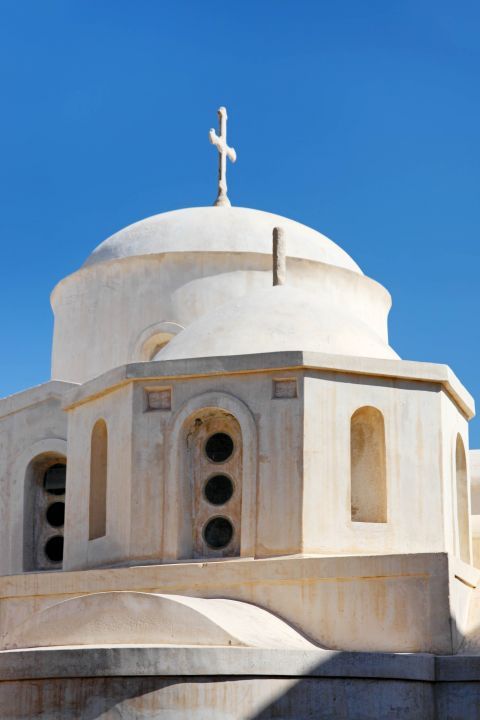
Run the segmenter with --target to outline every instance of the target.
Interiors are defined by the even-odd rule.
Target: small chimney
[[[284,285],[286,282],[286,242],[284,229],[280,227],[275,227],[273,230],[273,286]]]

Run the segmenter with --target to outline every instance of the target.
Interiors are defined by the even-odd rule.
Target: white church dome
[[[295,221],[264,211],[238,207],[197,207],[177,210],[156,215],[130,225],[108,238],[97,247],[84,263],[84,268],[102,262],[137,256],[158,255],[177,252],[186,253],[211,252],[272,254],[272,228],[281,224],[288,236],[288,257],[311,260],[347,269],[361,274],[360,268],[346,252],[324,235],[313,229]]]
[[[194,357],[288,350],[300,350],[380,357],[397,357],[388,344],[387,316],[391,305],[390,295],[383,287],[366,276],[347,253],[321,233],[297,222],[268,212],[244,208],[212,206],[177,210],[153,216],[129,226],[108,238],[95,249],[80,269],[60,282],[51,295],[55,321],[52,357],[52,377],[81,383],[124,363],[148,360],[167,341],[162,357]],[[272,283],[272,231],[279,226],[285,233],[289,289],[267,290]]]
[[[388,343],[368,325],[352,313],[349,308],[325,303],[324,299],[303,290],[287,286],[276,286],[255,292],[216,308],[202,316],[170,341],[153,359],[159,360],[274,352],[296,350],[392,359],[399,357]]]
[[[51,377],[82,383],[122,364],[152,360],[155,356],[179,358],[289,350],[298,350],[380,357],[397,357],[388,342],[388,314],[392,303],[389,293],[379,284],[366,276],[348,253],[318,231],[290,219],[259,210],[232,206],[227,196],[226,161],[236,162],[236,151],[227,144],[227,113],[224,107],[218,109],[219,135],[211,128],[208,137],[219,153],[218,195],[213,206],[181,209],[154,215],[118,231],[95,248],[80,269],[60,282],[50,296],[55,319]],[[287,288],[272,290],[272,235],[276,227],[282,230],[282,277],[288,273]]]

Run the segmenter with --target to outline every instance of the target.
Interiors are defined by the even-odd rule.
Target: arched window
[[[100,419],[95,424],[92,431],[91,440],[90,475],[89,520],[89,541],[106,535],[107,486],[108,456],[108,435],[107,426],[104,420]]]
[[[196,414],[187,431],[187,449],[190,469],[192,500],[193,557],[218,557],[235,556],[240,554],[240,534],[241,520],[243,451],[240,425],[232,415],[220,410],[211,409]]]
[[[131,349],[130,358],[132,362],[153,360],[158,353],[165,347],[172,338],[185,328],[177,323],[168,321],[163,321],[149,326],[143,330],[136,339]]]
[[[66,482],[66,462],[65,457],[54,452],[46,452],[32,459],[27,469],[25,487],[24,532],[24,567],[25,571],[61,569],[63,560],[65,504]]]
[[[141,355],[142,359],[146,361],[155,359],[155,357],[170,341],[174,337],[173,333],[163,332],[165,333],[158,333],[151,337],[145,344],[142,349],[142,353]]]
[[[350,451],[351,455],[351,520],[357,522],[383,523],[387,521],[387,502],[386,457],[384,419],[382,413],[376,408],[367,406],[358,409],[351,417]]]
[[[468,496],[468,486],[466,456],[464,445],[460,434],[458,434],[456,440],[455,458],[456,472],[457,517],[458,537],[458,549],[460,557],[465,563],[470,563],[470,550]]]

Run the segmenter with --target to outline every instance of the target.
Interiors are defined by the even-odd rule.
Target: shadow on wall
[[[410,720],[436,720],[434,688],[433,684],[422,681],[379,679],[345,678],[303,678],[295,682],[286,679],[281,682],[292,685],[261,711],[249,717],[256,720],[311,720],[315,719],[328,720],[390,720],[402,718]]]
[[[81,720],[150,720],[159,717],[169,720],[353,720],[472,720],[480,717],[480,683],[469,683],[470,688],[460,690],[459,683],[435,683],[434,656],[403,656],[372,654],[373,662],[363,653],[340,653],[311,669],[309,677],[220,676],[68,678],[13,682],[3,682],[0,691],[3,720],[29,720],[33,717],[45,719]],[[381,662],[387,665],[382,678]],[[389,674],[397,675],[398,679],[388,678]],[[368,678],[369,672],[378,676]]]
[[[435,702],[433,684],[425,681],[326,677],[287,678],[274,677],[226,676],[219,677],[193,676],[173,677],[63,678],[21,682],[1,683],[2,720],[29,720],[33,717],[45,719],[81,720],[148,720],[159,717],[169,720],[311,720],[394,720],[431,720],[438,718],[477,718],[476,714],[460,715],[435,715]],[[28,692],[29,702],[22,698],[24,689]]]
[[[283,689],[279,686],[277,695],[265,702],[262,708],[247,716],[249,720],[440,720],[480,720],[480,627],[476,630],[479,641],[476,652],[479,657],[478,667],[462,683],[463,668],[457,664],[459,660],[471,665],[473,659],[467,655],[462,659],[458,655],[438,656],[427,653],[381,653],[339,652],[312,668],[308,675],[300,678],[274,678],[284,683]],[[469,649],[454,617],[450,616],[451,635],[462,643],[460,650]],[[472,683],[475,673],[477,677]]]
[[[172,677],[150,676],[63,678],[22,681],[3,681],[0,685],[0,705],[2,709],[2,720],[26,720],[35,717],[40,719],[85,720],[150,720],[159,717],[169,720],[462,720],[480,720],[480,658],[453,656],[437,657],[431,654],[336,652],[328,653],[323,661],[315,664],[301,677],[266,675],[178,676]]]

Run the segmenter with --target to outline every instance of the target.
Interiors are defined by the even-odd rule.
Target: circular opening
[[[230,542],[233,536],[234,529],[232,523],[226,517],[217,517],[210,520],[206,525],[203,533],[206,544],[213,549],[221,549],[227,546]]]
[[[205,485],[204,492],[205,497],[210,504],[215,505],[222,505],[229,501],[233,494],[234,490],[233,484],[230,478],[225,475],[215,475],[208,480]]]
[[[50,561],[55,563],[62,562],[63,558],[63,552],[64,540],[63,536],[55,536],[50,538],[47,542],[45,546],[45,553],[47,557]]]
[[[55,495],[65,495],[66,479],[66,464],[57,463],[49,467],[44,474],[43,483],[44,489],[49,493]]]
[[[65,508],[65,504],[62,502],[56,502],[48,507],[46,514],[46,518],[48,523],[53,527],[60,527],[64,525]]]
[[[215,463],[224,462],[232,455],[234,447],[233,441],[231,437],[225,433],[216,433],[207,440],[205,447],[205,451],[208,459]]]

